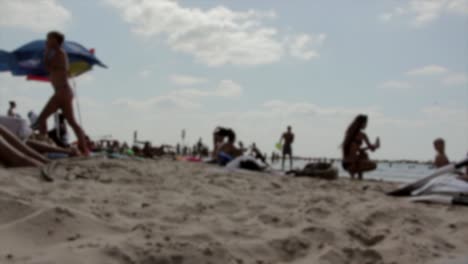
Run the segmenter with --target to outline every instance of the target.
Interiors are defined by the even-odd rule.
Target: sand
[[[103,158],[64,160],[48,166],[47,170],[55,180],[51,183],[41,181],[39,169],[0,169],[0,263],[69,264],[136,264],[227,263],[240,264],[295,263],[299,264],[322,263],[326,264],[421,263],[448,263],[468,254],[468,207],[416,204],[400,199],[385,196],[384,192],[394,188],[396,184],[371,181],[352,181],[345,179],[330,181],[238,171],[232,172],[208,165],[164,160],[111,160]]]

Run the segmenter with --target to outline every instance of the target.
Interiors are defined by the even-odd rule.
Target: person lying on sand
[[[380,147],[380,142],[378,137],[375,144],[371,144],[367,136],[364,131],[367,126],[368,119],[366,115],[361,115],[357,116],[347,129],[344,140],[342,144],[343,157],[342,164],[343,168],[350,173],[352,179],[354,179],[357,173],[358,179],[362,179],[364,172],[375,170],[377,168],[377,164],[369,159],[367,152],[369,150],[374,151]],[[366,147],[361,147],[365,143]]]
[[[39,167],[50,161],[40,153],[60,153],[67,154],[71,156],[76,155],[76,151],[53,146],[39,141],[29,139],[24,143],[10,131],[0,124],[0,162],[9,167]]]
[[[437,153],[435,158],[434,161],[434,165],[437,169],[438,168],[448,165],[450,163],[448,158],[445,153],[445,143],[444,139],[440,138],[438,138],[434,140],[433,144],[435,149]]]

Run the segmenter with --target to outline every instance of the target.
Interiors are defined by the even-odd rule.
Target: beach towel
[[[413,191],[412,194],[414,196],[418,195],[439,194],[468,194],[468,182],[458,178],[458,175],[449,174],[451,175],[446,175],[435,178],[430,181],[420,188]]]
[[[226,166],[226,168],[231,169],[243,169],[257,171],[262,171],[266,166],[266,165],[260,162],[253,157],[251,156],[241,156],[229,162]]]

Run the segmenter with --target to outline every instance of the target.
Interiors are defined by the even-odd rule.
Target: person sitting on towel
[[[450,163],[448,158],[445,153],[445,143],[444,139],[440,138],[438,138],[434,140],[433,144],[435,149],[437,153],[435,158],[434,161],[434,165],[437,169],[438,168],[448,165]]]

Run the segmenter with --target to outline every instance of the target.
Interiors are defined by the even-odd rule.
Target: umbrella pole
[[[72,84],[74,95],[75,93],[76,103],[77,108],[79,123],[82,128],[83,126],[83,124],[82,120],[80,107],[79,102],[79,100],[76,87],[76,82],[74,78],[72,78]]]

